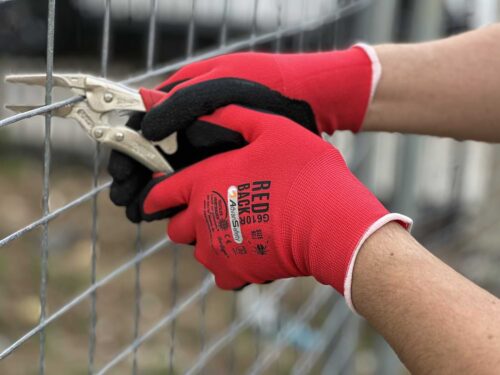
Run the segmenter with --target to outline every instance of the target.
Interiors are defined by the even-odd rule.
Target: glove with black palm
[[[225,128],[206,123],[202,121],[196,121],[183,129],[176,129],[178,147],[177,152],[171,155],[167,155],[159,147],[158,149],[176,171],[184,168],[206,158],[219,153],[242,147],[247,143],[240,134]],[[111,153],[108,165],[108,171],[113,179],[110,191],[110,198],[115,205],[126,207],[126,215],[129,220],[135,223],[141,222],[142,218],[140,211],[138,195],[152,178],[152,172],[134,159],[114,149]],[[134,112],[125,125],[135,130],[139,131],[146,114],[139,112]],[[162,217],[169,217],[178,212],[179,207],[162,212]],[[167,92],[175,86],[178,82],[161,88],[162,92]]]

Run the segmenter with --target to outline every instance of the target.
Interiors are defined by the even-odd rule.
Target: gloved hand
[[[207,124],[198,120],[177,131],[178,150],[174,155],[165,155],[159,147],[158,149],[174,169],[178,170],[193,164],[210,156],[244,146],[246,142],[240,134],[222,127]],[[131,157],[113,149],[110,155],[108,166],[108,171],[113,178],[113,182],[110,189],[110,198],[115,205],[126,207],[126,215],[130,221],[137,223],[141,221],[138,197],[139,193],[151,179],[152,175],[151,171]],[[135,130],[140,130],[146,113],[134,112],[125,125]],[[173,88],[178,82],[157,89],[167,92]]]
[[[148,109],[156,106],[148,115],[149,121],[157,124],[148,127],[148,137],[157,140],[166,136],[162,129],[184,128],[201,116],[212,113],[216,109],[232,103],[268,111],[285,116],[316,133],[324,132],[331,134],[338,129],[356,131],[360,129],[371,97],[375,90],[381,71],[377,56],[373,48],[366,45],[357,45],[347,50],[329,52],[294,54],[248,53],[230,54],[194,63],[182,68],[162,84],[169,85],[173,82],[181,82],[167,94],[145,89],[140,89]],[[161,101],[163,105],[155,106]]]
[[[334,287],[350,301],[350,283],[355,254],[367,237],[387,222],[397,220],[407,227],[411,221],[403,216],[389,213],[367,188],[362,185],[349,171],[341,155],[333,146],[287,118],[273,114],[259,112],[234,105],[230,105],[200,119],[206,123],[215,125],[241,134],[248,144],[242,148],[218,154],[168,176],[157,175],[142,192],[139,199],[142,218],[146,220],[161,218],[175,210],[177,214],[172,217],[168,225],[168,234],[174,242],[188,244],[196,243],[194,256],[215,275],[216,284],[223,289],[237,289],[249,283],[261,283],[282,278],[312,275],[320,282]]]
[[[141,129],[141,122],[145,119],[144,134],[150,139],[158,141],[178,130],[178,152],[166,158],[173,167],[178,170],[214,154],[240,147],[246,142],[238,134],[223,128],[204,124],[196,119],[230,103],[237,103],[283,115],[317,133],[324,131],[331,133],[335,128],[359,130],[370,97],[373,93],[380,73],[379,65],[374,51],[370,46],[359,45],[346,51],[289,55],[279,54],[249,53],[227,55],[193,64],[182,69],[153,90],[141,89],[144,101],[150,111],[145,118],[143,114],[133,115],[127,125],[137,130]],[[134,222],[141,221],[136,196],[150,179],[149,171],[133,159],[116,151],[112,151],[108,169],[114,180],[110,192],[111,199],[116,205],[126,206],[127,217]]]

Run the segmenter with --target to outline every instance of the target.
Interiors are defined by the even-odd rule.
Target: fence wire
[[[197,304],[199,311],[199,352],[189,367],[182,370],[186,374],[200,373],[219,353],[230,345],[224,371],[234,373],[260,374],[279,359],[285,348],[295,346],[290,344],[322,309],[332,301],[332,294],[329,288],[316,287],[292,316],[284,315],[279,303],[297,281],[286,280],[265,288],[255,287],[259,294],[254,308],[256,312],[274,305],[280,326],[273,339],[264,338],[266,328],[250,313],[241,313],[238,307],[239,295],[235,293],[228,307],[231,323],[213,338],[207,337],[207,295],[214,286],[213,276],[207,274],[204,280],[191,291],[185,291],[179,283],[179,251],[166,237],[145,248],[141,227],[137,225],[133,256],[99,279],[97,272],[101,210],[98,195],[109,188],[110,181],[100,182],[101,150],[97,143],[94,150],[91,190],[54,210],[50,209],[51,133],[51,111],[84,100],[77,96],[59,101],[52,102],[52,77],[54,66],[54,41],[56,29],[56,0],[48,0],[45,105],[36,109],[1,119],[0,127],[12,126],[37,115],[45,114],[45,127],[43,161],[42,214],[40,218],[0,239],[0,248],[20,239],[36,228],[41,228],[40,253],[40,315],[38,324],[10,343],[0,348],[0,360],[5,360],[35,336],[39,334],[39,374],[46,374],[47,328],[84,301],[90,300],[88,335],[88,359],[86,365],[89,374],[105,374],[130,357],[132,374],[140,373],[139,348],[160,332],[169,328],[164,368],[171,374],[180,373],[176,361],[177,350],[183,344],[178,338],[176,321],[180,315]],[[259,33],[258,20],[259,9],[263,2],[254,0],[252,6],[251,25],[248,36],[231,39],[228,21],[232,0],[223,0],[218,46],[196,54],[197,12],[198,0],[192,0],[190,17],[188,21],[185,58],[164,64],[155,64],[158,57],[156,50],[160,1],[151,0],[148,20],[146,58],[143,71],[121,81],[127,85],[165,75],[191,63],[226,53],[243,50],[252,50],[267,43],[273,43],[275,52],[283,50],[285,37],[297,38],[295,51],[306,51],[307,34],[333,22],[333,40],[336,47],[338,20],[364,9],[371,1],[335,1],[335,12],[323,12],[312,20],[303,18],[299,24],[284,23],[283,18],[289,4],[281,0],[276,1],[277,12],[276,29]],[[47,308],[47,286],[50,243],[49,238],[49,222],[89,201],[91,205],[90,256],[90,286],[50,314]],[[132,342],[99,366],[95,358],[99,350],[97,329],[99,324],[97,304],[99,296],[98,291],[129,270],[134,270],[134,294]],[[172,253],[169,296],[171,309],[146,331],[141,333],[142,296],[141,265],[145,259],[167,250]],[[347,309],[339,299],[326,316],[319,340],[309,349],[295,349],[294,374],[307,373],[323,357],[323,353],[348,318]],[[112,29],[112,0],[103,0],[100,75],[108,77]],[[254,338],[255,356],[250,367],[243,369],[238,367],[238,354],[232,343],[250,329]],[[304,14],[308,1],[302,0],[301,5]],[[348,350],[352,353],[357,346],[354,341]]]
[[[309,52],[342,48],[361,40],[371,43],[394,41],[416,41],[440,37],[448,21],[443,2],[428,0],[167,0],[137,0],[125,2],[116,0],[78,0],[67,2],[48,0],[26,6],[44,10],[43,60],[30,57],[30,61],[15,67],[8,58],[0,62],[11,73],[20,73],[35,66],[47,73],[44,106],[0,119],[0,141],[37,152],[31,174],[40,176],[41,186],[13,187],[26,203],[41,206],[20,225],[10,227],[0,240],[0,278],[21,276],[0,289],[0,373],[71,373],[106,374],[110,373],[227,374],[353,374],[361,358],[366,360],[366,345],[377,363],[373,372],[398,373],[402,367],[383,341],[375,337],[330,289],[304,279],[284,280],[265,286],[251,286],[238,293],[217,291],[213,276],[194,262],[187,249],[173,244],[168,238],[155,232],[153,224],[129,226],[121,216],[117,218],[106,194],[111,184],[104,171],[107,150],[89,142],[84,163],[75,164],[69,156],[70,172],[62,167],[59,135],[78,126],[69,121],[52,120],[51,111],[86,100],[78,95],[61,100],[52,86],[53,66],[116,77],[125,85],[152,84],[190,63],[236,51]],[[333,140],[345,156],[351,170],[391,208],[412,215],[418,224],[420,213],[432,219],[418,238],[427,245],[447,243],[461,251],[499,223],[496,216],[477,225],[472,233],[460,230],[471,225],[467,205],[479,207],[482,197],[468,203],[464,198],[467,171],[471,153],[469,145],[393,135],[361,134],[355,137],[341,134]],[[89,39],[94,47],[91,58],[78,48],[73,57],[59,56],[58,46],[69,4],[85,15],[83,31],[99,30]],[[127,37],[141,29],[142,42],[126,43],[141,58],[131,62],[118,59],[118,35],[127,24]],[[37,131],[15,132],[41,114],[40,137],[32,148],[18,139]],[[435,186],[417,191],[417,183],[427,180],[438,186],[437,174],[452,182],[441,189],[444,203],[436,200]],[[416,165],[427,157],[433,165],[444,156],[450,163],[422,177]],[[81,254],[80,241],[84,246],[85,266],[74,272],[64,256]],[[77,239],[60,222],[77,216]],[[86,178],[77,176],[83,168],[88,174],[89,188],[72,190]],[[71,175],[73,186],[60,184],[60,173]],[[63,279],[58,273],[78,275],[83,280]],[[64,157],[82,152],[82,148],[65,153]],[[28,289],[28,305],[20,303]],[[20,171],[33,165],[15,164]],[[11,213],[5,212],[4,221],[10,223]],[[384,182],[379,174],[393,174]],[[33,204],[35,189],[41,200]],[[6,95],[16,92],[7,84]],[[35,186],[33,178],[21,180]],[[430,201],[421,191],[431,191]],[[474,1],[479,9],[486,2]],[[421,152],[430,145],[434,152]],[[393,162],[390,168],[381,159]],[[384,165],[383,170],[375,168],[375,164]],[[443,147],[436,153],[436,142]],[[29,310],[34,317],[26,321]],[[33,290],[26,285],[33,281]]]
[[[46,65],[45,105],[50,105],[52,101],[52,77],[54,65],[54,48],[55,26],[55,14],[56,0],[48,0],[47,36]],[[50,211],[49,203],[50,187],[51,149],[51,112],[45,113],[45,129],[43,163],[42,211],[42,216],[47,216]],[[48,260],[49,252],[49,232],[48,223],[44,223],[42,228],[41,243],[41,259],[40,263],[41,267],[40,294],[40,326],[45,323],[47,311],[46,303],[47,297]],[[44,327],[39,331],[40,337],[39,373],[42,375],[45,373],[45,352],[46,340]]]

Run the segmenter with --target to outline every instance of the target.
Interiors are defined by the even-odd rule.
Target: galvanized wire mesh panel
[[[45,128],[43,140],[42,209],[40,216],[18,229],[5,234],[0,241],[3,253],[17,251],[16,258],[30,258],[30,266],[39,263],[39,291],[39,303],[31,301],[28,321],[33,323],[33,314],[38,314],[38,322],[29,328],[14,323],[11,331],[2,335],[0,343],[0,366],[2,374],[17,371],[24,373],[82,373],[99,374],[128,371],[135,373],[158,371],[173,373],[275,373],[292,371],[296,374],[307,373],[316,366],[317,373],[326,361],[324,350],[336,350],[333,341],[343,324],[353,318],[341,300],[334,296],[330,289],[305,280],[286,280],[264,287],[253,286],[239,294],[215,291],[213,278],[193,262],[187,249],[177,247],[154,230],[138,226],[133,230],[112,209],[104,193],[110,185],[102,171],[102,149],[95,144],[91,171],[83,173],[90,182],[88,191],[80,186],[77,195],[69,199],[54,199],[61,187],[52,179],[67,177],[71,168],[59,175],[51,140],[58,130],[52,123],[50,110],[83,100],[80,96],[53,101],[52,76],[54,69],[54,40],[58,26],[55,22],[60,3],[48,0],[45,105],[36,110],[1,119],[0,127],[13,128],[40,114],[45,115]],[[283,51],[332,49],[336,44],[335,29],[338,21],[365,8],[369,1],[323,1],[309,2],[220,1],[210,3],[193,0],[186,11],[186,2],[139,2],[147,9],[146,54],[143,70],[121,81],[129,85],[163,77],[188,63],[229,52],[253,49]],[[186,28],[185,55],[172,61],[159,62],[158,18],[168,11],[188,12],[183,19]],[[94,68],[104,77],[114,72],[110,59],[112,42],[113,12],[120,10],[120,3],[106,0],[99,3],[102,33],[99,69]],[[198,51],[196,43],[200,38],[202,18],[199,14],[208,7],[218,13],[220,28],[216,43]],[[84,249],[76,270],[66,269],[61,261],[74,265],[74,241],[70,239],[60,247],[56,242],[64,236],[65,223],[75,221],[85,227],[76,234]],[[105,248],[111,228],[123,225],[126,238],[112,239],[112,250]],[[348,357],[355,351],[357,339],[342,348]],[[116,253],[116,247],[122,248],[113,260],[104,260],[106,252]],[[72,276],[82,279],[71,289],[67,284]],[[243,17],[246,27],[238,27],[238,17]],[[86,70],[82,64],[74,66],[78,70]],[[16,298],[23,300],[23,291]],[[75,127],[71,122],[62,126]],[[32,346],[38,340],[38,349]]]
[[[111,183],[103,168],[107,151],[91,143],[73,122],[50,118],[50,110],[83,100],[79,97],[62,98],[52,87],[51,77],[55,67],[57,71],[82,71],[113,78],[129,85],[150,85],[187,64],[226,53],[247,50],[298,52],[339,49],[361,40],[375,43],[393,40],[413,41],[440,36],[444,28],[443,3],[430,0],[399,1],[365,0],[237,0],[131,0],[127,2],[111,0],[92,0],[65,2],[49,0],[43,5],[46,15],[44,60],[34,57],[0,61],[0,69],[10,74],[45,69],[48,81],[43,91],[0,86],[0,100],[14,101],[46,97],[42,108],[12,116],[5,113],[0,123],[0,146],[10,151],[2,154],[0,270],[0,373],[130,373],[305,374],[352,373],[361,330],[364,342],[374,342],[380,373],[392,373],[399,366],[381,340],[375,339],[332,291],[307,278],[281,281],[265,286],[252,286],[239,293],[217,291],[212,276],[193,260],[190,248],[173,245],[164,235],[164,223],[133,226],[125,220],[123,212],[110,204],[106,193]],[[465,195],[468,170],[478,170],[468,162],[471,147],[443,140],[364,134],[356,136],[336,135],[334,139],[356,174],[390,206],[418,218],[424,211],[427,216],[424,241],[431,244],[448,239],[460,231],[464,212],[480,203],[477,192],[472,200]],[[75,57],[58,57],[56,40],[69,3],[86,17],[82,30],[98,30],[92,41],[90,57],[77,49]],[[431,156],[445,155],[443,164],[436,163],[422,175],[417,166]],[[140,31],[143,37],[118,45],[116,33],[131,35]],[[130,49],[127,56],[136,55],[133,62],[114,56],[120,48]],[[43,2],[31,2],[34,10]],[[429,172],[440,177],[429,179]]]

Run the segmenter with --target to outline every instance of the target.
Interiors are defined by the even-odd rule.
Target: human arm
[[[362,131],[382,131],[433,135],[500,143],[500,74],[498,68],[500,61],[500,25],[498,24],[447,38],[429,42],[414,44],[391,44],[375,46],[382,68],[382,74],[374,96],[370,104],[362,127]]]
[[[258,53],[230,54],[188,65],[167,79],[164,84],[182,81],[167,97],[162,114],[173,122],[189,122],[222,106],[233,103],[264,109],[290,118],[311,130],[330,134],[336,130],[397,132],[433,135],[493,142],[500,142],[500,108],[497,104],[500,93],[500,75],[497,68],[500,62],[500,25],[496,24],[447,38],[424,43],[402,44],[384,44],[373,47],[362,45],[343,51],[297,54],[274,54]],[[243,79],[267,88],[267,92],[260,87],[249,85],[239,86],[236,81]],[[278,95],[269,95],[271,91]]]
[[[500,300],[479,287],[446,265],[420,245],[409,233],[393,223],[389,223],[369,237],[358,254],[354,268],[352,286],[353,303],[356,309],[377,331],[383,335],[412,374],[497,374],[500,367]]]

